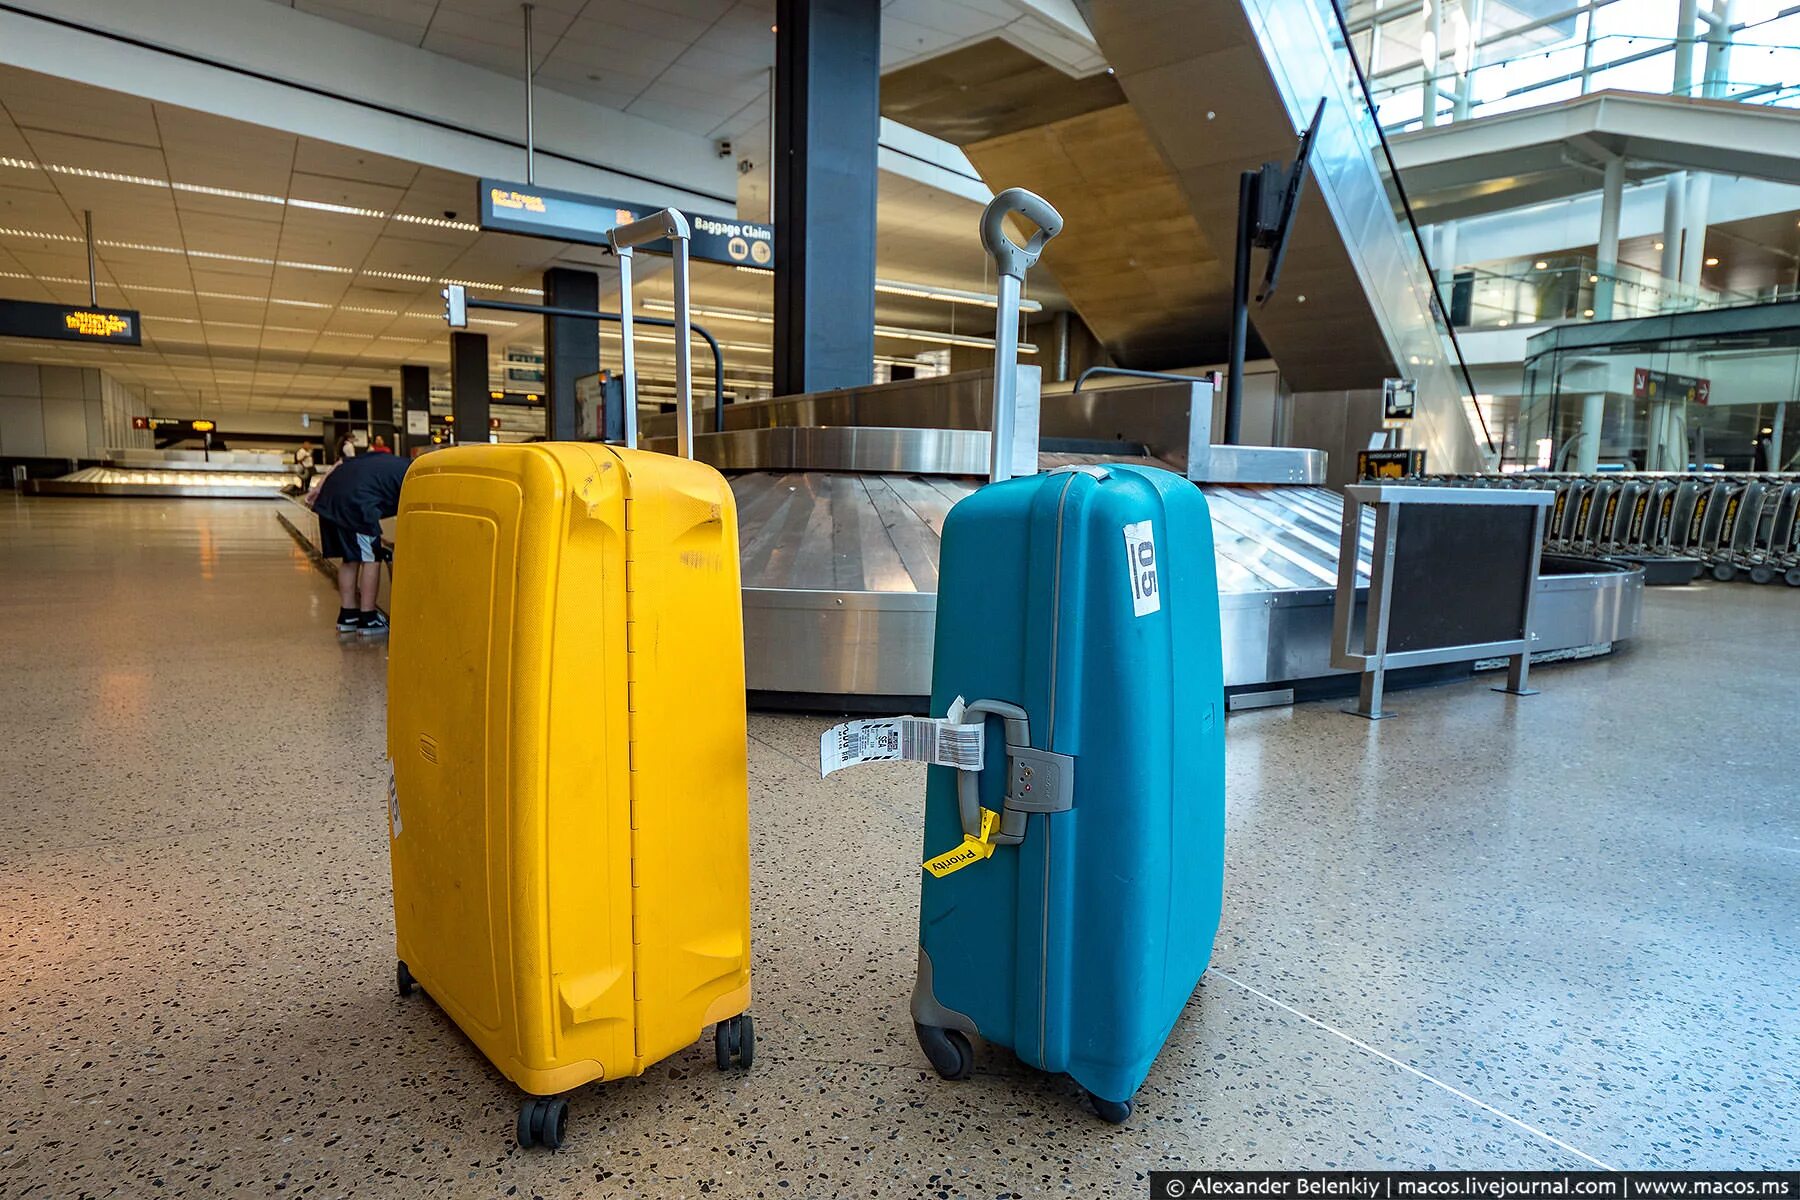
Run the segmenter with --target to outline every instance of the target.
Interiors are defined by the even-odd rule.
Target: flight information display
[[[141,344],[140,315],[137,311],[17,300],[0,300],[0,336],[87,342],[108,342],[135,346]]]
[[[658,210],[648,205],[483,178],[480,182],[480,228],[592,245],[607,245],[610,230]],[[772,271],[774,231],[770,225],[684,211],[691,228],[690,252],[695,259]],[[666,240],[641,247],[650,253],[672,253],[672,248]]]

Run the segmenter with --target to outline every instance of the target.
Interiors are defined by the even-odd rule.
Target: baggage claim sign
[[[15,300],[0,300],[0,337],[17,337],[86,342],[108,342],[134,346],[142,345],[138,311]]]
[[[634,203],[483,178],[480,182],[479,223],[481,228],[591,245],[608,245],[609,231],[658,210]],[[694,259],[772,271],[773,231],[769,225],[740,221],[736,218],[686,213],[691,229],[690,251]],[[665,239],[642,247],[651,253],[672,253],[672,248]]]

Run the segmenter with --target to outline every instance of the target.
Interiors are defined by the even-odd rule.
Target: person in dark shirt
[[[391,560],[391,549],[382,540],[380,520],[397,515],[402,484],[410,461],[391,454],[368,454],[343,459],[323,481],[313,508],[319,520],[322,555],[340,560],[338,572],[341,605],[336,627],[339,632],[354,632],[364,636],[386,635],[388,620],[376,607],[381,561]]]

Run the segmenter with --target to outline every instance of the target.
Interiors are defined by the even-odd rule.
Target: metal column
[[[575,389],[577,379],[596,374],[599,369],[599,335],[597,322],[564,316],[547,316],[543,319],[545,343],[544,392],[546,400],[545,435],[550,441],[569,441],[578,438],[578,415]],[[543,273],[544,304],[548,307],[595,310],[599,308],[599,279],[595,272],[554,266]]]
[[[880,6],[870,0],[778,0],[776,32],[776,158],[773,171],[775,240],[773,391],[782,395],[869,384],[873,375],[874,333],[875,228],[879,113]]]
[[[490,391],[488,340],[486,335],[454,329],[450,335],[452,403],[452,411],[455,440],[460,444],[482,444],[488,442]]]
[[[404,444],[408,453],[429,444],[430,376],[429,368],[423,365],[406,364],[401,366],[401,391]],[[420,432],[413,432],[414,419],[409,415],[415,412],[425,414]]]

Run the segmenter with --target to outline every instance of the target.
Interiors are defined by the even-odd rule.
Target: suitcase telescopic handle
[[[1059,213],[1046,200],[1022,188],[1009,188],[996,195],[984,209],[979,226],[982,242],[995,263],[997,278],[994,387],[989,482],[1000,482],[1012,477],[1018,394],[1017,376],[1019,309],[1025,271],[1036,264],[1048,242],[1061,232],[1063,222]],[[1037,226],[1023,247],[1011,240],[1004,227],[1007,217],[1019,215]]]
[[[637,393],[633,318],[632,277],[633,249],[638,246],[666,239],[672,242],[674,266],[673,298],[675,331],[676,398],[678,454],[693,459],[694,418],[692,397],[691,316],[689,292],[690,224],[682,213],[671,207],[614,228],[608,237],[619,261],[622,362],[626,445],[637,448]]]
[[[980,224],[980,234],[984,247],[994,259],[999,274],[1022,280],[1027,270],[1036,264],[1048,242],[1061,232],[1064,221],[1058,211],[1044,199],[1024,188],[1007,188],[994,197],[984,209]],[[1005,229],[1006,218],[1013,215],[1022,216],[1037,227],[1024,247],[1012,242]]]

